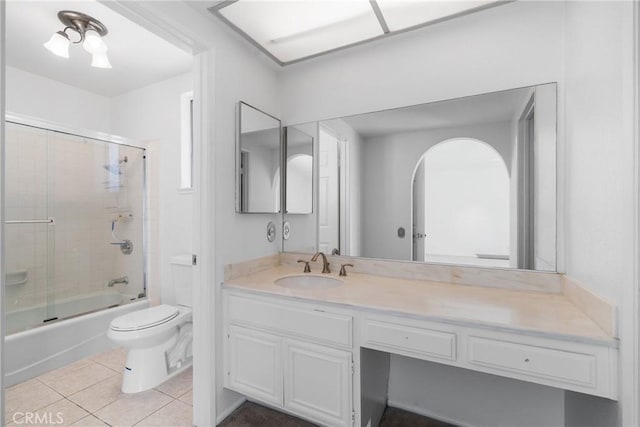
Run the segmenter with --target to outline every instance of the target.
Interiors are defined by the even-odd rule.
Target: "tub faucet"
[[[317,261],[318,257],[318,256],[322,256],[323,268],[322,273],[330,273],[329,263],[326,256],[323,252],[316,252],[310,260],[312,262],[313,262]]]
[[[108,284],[108,287],[112,287],[116,284],[121,283],[127,284],[129,283],[129,279],[128,276],[124,276],[122,277],[110,280]]]

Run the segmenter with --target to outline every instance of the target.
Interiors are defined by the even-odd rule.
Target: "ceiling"
[[[527,97],[531,92],[532,88],[522,88],[425,104],[341,118],[363,138],[399,133],[421,131],[432,129],[457,127],[499,122],[511,120],[520,112]],[[332,120],[324,121],[330,128]]]
[[[222,0],[208,10],[280,65],[286,65],[391,35],[408,31],[509,2],[513,0],[321,0]]]
[[[8,0],[6,4],[6,61],[7,65],[101,95],[111,97],[173,77],[191,70],[192,64],[192,56],[152,33],[97,2],[88,0],[54,1],[28,1]],[[66,59],[54,55],[42,46],[54,32],[64,29],[57,16],[59,10],[75,10],[92,16],[100,21],[108,28],[109,32],[104,39],[109,48],[108,55],[113,69],[98,69],[90,66],[91,55],[79,45],[70,45],[70,58]],[[69,34],[73,40],[72,30]]]

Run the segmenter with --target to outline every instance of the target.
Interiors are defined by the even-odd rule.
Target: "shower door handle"
[[[55,219],[53,218],[49,218],[47,219],[43,219],[21,220],[7,220],[6,219],[5,224],[32,224],[45,223],[54,225],[55,223]]]

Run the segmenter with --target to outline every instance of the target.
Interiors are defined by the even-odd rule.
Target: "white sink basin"
[[[285,276],[275,280],[274,283],[285,288],[306,289],[321,289],[337,287],[343,284],[343,281],[333,277],[324,275],[301,274],[297,275]]]

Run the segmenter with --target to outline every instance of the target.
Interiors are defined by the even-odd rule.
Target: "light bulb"
[[[62,31],[57,31],[59,32],[54,33],[48,42],[44,43],[44,47],[56,55],[65,58],[69,58],[69,39],[66,33]]]
[[[91,65],[92,67],[109,69],[112,68],[112,67],[107,56],[106,51],[102,52],[92,53],[92,60]]]
[[[83,46],[85,50],[92,54],[105,52],[107,51],[107,47],[102,38],[95,30],[86,30],[84,37]]]

